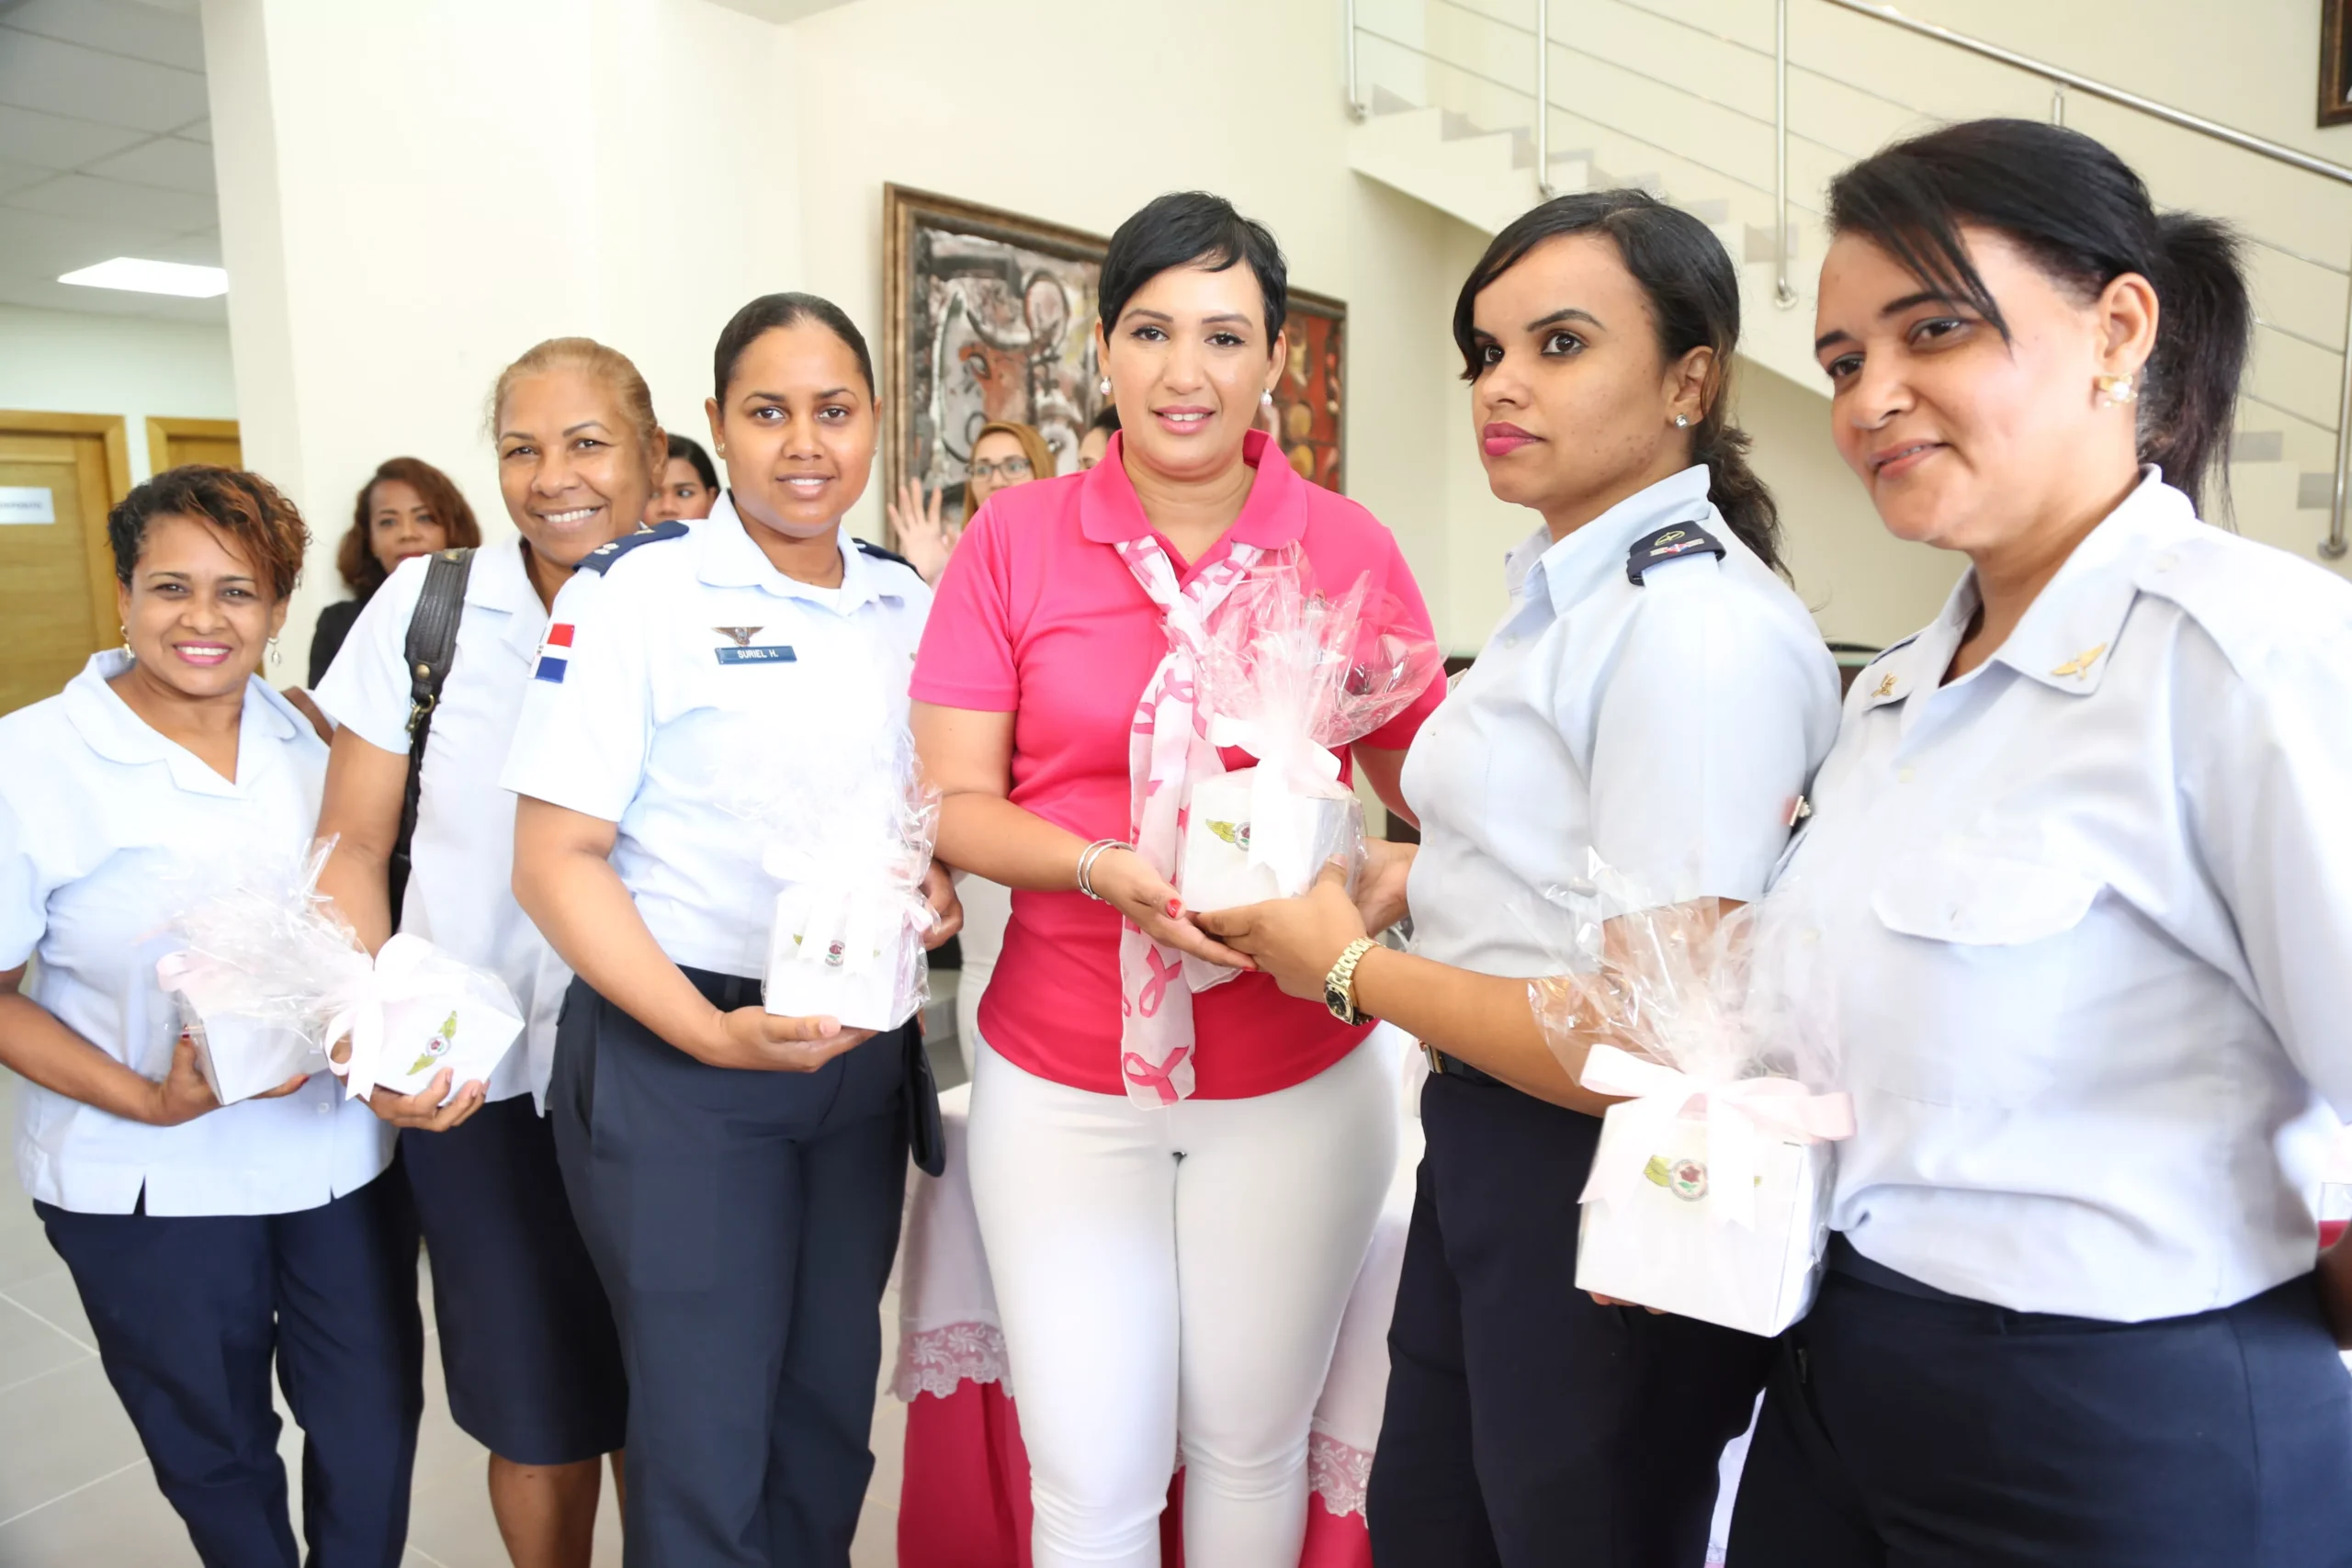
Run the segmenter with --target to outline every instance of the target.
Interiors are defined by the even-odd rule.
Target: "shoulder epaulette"
[[[1628,580],[1637,586],[1643,585],[1645,573],[1654,566],[1699,553],[1709,553],[1720,558],[1726,556],[1725,547],[1695,522],[1683,522],[1665,527],[1641,538],[1630,549],[1626,568]]]
[[[609,542],[592,551],[578,563],[579,569],[603,574],[616,562],[631,550],[653,542],[684,537],[690,530],[684,521],[672,519]]]
[[[858,537],[854,541],[858,551],[868,558],[899,565],[911,571],[916,570],[907,558],[888,549]]]

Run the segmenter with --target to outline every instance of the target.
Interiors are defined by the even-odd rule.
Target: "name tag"
[[[727,664],[797,662],[795,648],[787,645],[745,647],[720,647],[715,649],[718,663]]]

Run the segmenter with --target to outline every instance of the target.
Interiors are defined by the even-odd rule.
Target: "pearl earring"
[[[1688,414],[1677,413],[1674,418],[1674,425],[1678,428],[1686,428],[1691,423]]]
[[[1261,406],[1272,406],[1273,400],[1271,389],[1261,392]]]
[[[2134,376],[2128,374],[2104,374],[2093,378],[2098,395],[2097,400],[2102,406],[2125,406],[2136,403],[2139,395]]]
[[[1113,389],[1110,378],[1106,376],[1101,378],[1099,386],[1099,394],[1102,397],[1108,399],[1112,394]]]

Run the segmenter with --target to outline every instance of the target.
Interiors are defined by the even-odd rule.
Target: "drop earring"
[[[2137,402],[2139,395],[2134,376],[2128,374],[2104,374],[2094,377],[2098,402],[2102,406],[2127,406]]]
[[[1099,395],[1106,399],[1112,396],[1113,389],[1111,379],[1105,376],[1101,378],[1099,385]]]
[[[280,649],[278,637],[272,636],[266,642],[266,649],[267,660],[275,668],[280,661]]]
[[[122,651],[135,658],[135,654],[129,638],[127,624],[119,623],[119,628],[121,637]]]

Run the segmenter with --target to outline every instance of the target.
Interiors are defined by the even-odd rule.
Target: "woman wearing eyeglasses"
[[[925,493],[919,479],[904,480],[899,501],[887,507],[895,544],[927,583],[936,583],[962,532],[993,492],[1037,479],[1057,477],[1057,463],[1043,434],[1031,424],[1009,421],[986,423],[975,438],[967,466],[962,521],[950,525],[943,515],[944,490]]]

